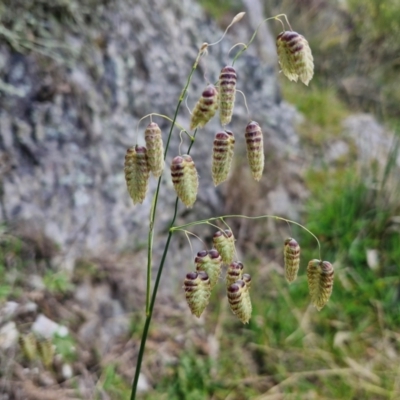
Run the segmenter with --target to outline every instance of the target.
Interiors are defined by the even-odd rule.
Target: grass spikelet
[[[278,57],[278,59],[284,74],[288,79],[296,82],[299,78],[307,86],[313,76],[314,70],[313,56],[312,55],[311,50],[307,41],[303,36],[293,31],[286,31],[279,34],[276,41]]]
[[[309,262],[307,269],[307,275],[310,295],[312,304],[319,310],[323,308],[328,301],[332,293],[334,276],[334,271],[333,267],[331,263],[327,261],[322,261],[314,259]]]
[[[243,280],[239,280],[234,283],[228,287],[227,291],[227,295],[231,310],[244,324],[248,323],[250,319],[252,311],[251,302],[248,289],[246,284]]]
[[[220,121],[223,126],[227,124],[231,121],[234,106],[235,98],[237,76],[234,68],[230,66],[226,66],[221,70],[219,78],[219,105]]]
[[[178,197],[187,207],[191,208],[196,200],[198,189],[198,176],[196,168],[191,156],[186,155],[176,157],[172,160],[171,169],[171,174],[174,187]]]
[[[258,123],[253,121],[246,126],[246,130],[245,134],[247,151],[247,156],[251,172],[253,177],[256,181],[260,180],[263,172],[264,166],[264,158],[263,135],[261,129]]]
[[[21,348],[22,352],[24,356],[27,360],[32,361],[36,358],[37,352],[37,343],[35,335],[33,333],[29,333],[26,335],[20,335],[18,339],[19,344]]]
[[[218,251],[221,256],[223,262],[228,265],[232,263],[235,255],[235,239],[233,234],[229,229],[224,231],[217,231],[213,236],[213,242],[214,246]]]
[[[49,339],[44,339],[37,342],[37,347],[40,358],[43,364],[46,368],[50,368],[53,362],[54,352],[55,354],[55,348],[51,340]]]
[[[242,277],[244,265],[239,261],[233,261],[233,262],[229,264],[226,274],[226,286],[227,288],[237,281],[241,279]]]
[[[145,198],[148,189],[149,171],[147,160],[147,151],[145,147],[137,145],[128,149],[125,158],[125,166],[124,170],[127,187],[134,204],[142,203]]]
[[[297,277],[298,272],[300,264],[300,247],[296,240],[292,238],[287,238],[284,243],[284,264],[285,274],[286,280],[291,284]]]
[[[213,183],[216,186],[226,180],[230,171],[232,162],[234,149],[235,139],[231,131],[224,132],[220,132],[216,133],[213,145],[212,173]]]
[[[186,299],[191,311],[195,316],[200,317],[205,308],[208,304],[211,292],[210,281],[208,276],[206,272],[202,271],[198,272],[191,272],[187,274],[185,279],[183,289],[184,287]]]
[[[145,131],[145,138],[147,151],[147,155],[148,165],[150,170],[156,178],[160,177],[162,173],[164,166],[164,148],[163,144],[161,131],[159,127],[156,123],[152,122],[147,127]]]
[[[202,271],[206,272],[209,277],[211,290],[212,290],[220,277],[222,264],[222,259],[219,253],[215,248],[209,251],[205,250],[198,252],[195,261],[197,271]]]
[[[205,126],[208,122],[215,114],[218,108],[218,90],[212,85],[208,85],[202,94],[202,95],[196,104],[192,113],[190,124],[190,129],[193,130],[197,128],[201,128]]]

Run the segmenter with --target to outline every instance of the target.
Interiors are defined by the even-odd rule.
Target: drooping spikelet
[[[233,261],[233,262],[229,264],[226,274],[226,286],[227,288],[237,281],[238,280],[242,279],[243,269],[244,268],[243,264],[239,261]]]
[[[312,304],[319,310],[323,308],[328,301],[332,293],[334,276],[334,271],[333,267],[331,263],[327,261],[322,261],[315,259],[309,262],[307,269],[307,274],[309,290]]]
[[[124,170],[127,187],[134,204],[142,203],[145,198],[148,187],[149,171],[147,160],[147,151],[145,147],[137,145],[128,149],[125,158],[125,166]]]
[[[202,94],[202,95],[196,104],[192,113],[190,124],[190,129],[201,128],[205,126],[208,122],[215,114],[218,108],[218,90],[212,85],[208,85]]]
[[[192,313],[198,317],[201,315],[208,303],[211,292],[210,281],[207,273],[203,271],[197,272],[191,272],[187,274],[185,279],[183,289],[184,287],[186,299]]]
[[[250,309],[250,313],[251,315],[252,307],[250,295],[251,281],[251,277],[248,273],[244,273],[246,274],[243,274],[242,279],[245,283],[247,288],[247,293],[244,298],[245,302],[246,300],[248,304],[245,308]]]
[[[250,274],[246,273],[244,274],[243,274],[241,279],[245,282],[248,290],[250,290],[251,286],[251,278]]]
[[[282,71],[287,78],[292,81],[297,81],[299,78],[306,86],[313,77],[314,69],[313,57],[307,40],[301,35],[293,31],[286,31],[279,34],[276,41],[278,58]]]
[[[19,336],[18,341],[24,356],[27,360],[32,361],[36,358],[37,352],[37,343],[35,335],[32,333],[27,333],[29,334]]]
[[[235,140],[232,131],[227,131],[225,132],[220,132],[216,133],[213,145],[212,175],[213,181],[215,186],[216,186],[227,179],[231,166],[233,155]]]
[[[174,187],[178,197],[187,207],[192,207],[195,201],[197,196],[198,186],[198,176],[196,168],[191,156],[186,155],[176,157],[172,160],[171,169],[171,174]]]
[[[227,292],[228,299],[232,312],[244,323],[248,323],[251,316],[252,311],[251,302],[248,289],[246,284],[243,280],[239,280],[234,283],[228,287]]]
[[[161,131],[159,127],[156,123],[152,122],[146,127],[145,133],[145,138],[147,151],[147,155],[148,165],[150,170],[156,178],[160,177],[162,173],[164,166],[164,150],[162,138]]]
[[[217,231],[213,236],[213,242],[214,246],[218,251],[221,256],[223,262],[229,265],[233,261],[235,254],[235,239],[233,234],[229,229],[224,231]]]
[[[247,152],[247,156],[250,168],[253,178],[257,181],[259,181],[262,175],[264,167],[264,158],[263,135],[261,129],[258,123],[252,120],[246,127],[246,133],[245,133]]]
[[[202,271],[206,272],[209,277],[211,290],[213,289],[219,278],[221,273],[222,261],[221,257],[219,253],[216,249],[212,249],[208,251],[205,250],[198,252],[195,261],[197,271]]]
[[[237,76],[234,68],[230,66],[226,66],[221,70],[219,78],[219,105],[220,121],[223,126],[227,124],[231,121],[234,106],[235,98],[235,92]]]
[[[52,364],[55,351],[55,347],[50,339],[42,339],[44,340],[39,340],[37,343],[38,352],[41,360],[43,364],[46,368],[49,368]]]
[[[287,238],[284,243],[284,264],[285,274],[286,280],[290,283],[294,281],[297,277],[298,272],[300,263],[300,247],[296,240],[292,238]]]

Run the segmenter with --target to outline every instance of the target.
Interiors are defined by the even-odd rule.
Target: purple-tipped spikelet
[[[218,251],[221,256],[222,260],[225,264],[231,264],[234,258],[235,254],[235,239],[233,234],[229,229],[224,231],[217,231],[213,236],[213,242],[214,246]]]
[[[197,128],[201,128],[205,126],[208,122],[215,114],[218,108],[218,91],[213,85],[209,85],[203,92],[199,100],[196,104],[192,113],[190,124],[190,129],[193,130]]]
[[[147,152],[146,147],[136,145],[136,146],[128,149],[125,158],[125,166],[124,170],[127,187],[134,204],[142,203],[145,198],[148,189],[149,171],[147,160]]]
[[[307,269],[307,274],[309,290],[312,304],[319,310],[323,308],[328,301],[332,293],[334,276],[334,271],[333,267],[331,263],[327,261],[322,261],[315,259],[309,262]]]
[[[243,274],[241,279],[245,282],[248,289],[249,291],[251,287],[251,278],[250,274],[246,273],[244,274]]]
[[[297,81],[299,78],[306,86],[313,77],[314,69],[313,57],[307,40],[301,35],[293,31],[286,31],[279,34],[276,41],[278,58],[282,71],[287,78],[292,81]]]
[[[245,325],[250,319],[252,311],[251,302],[248,289],[246,283],[242,280],[238,280],[227,288],[227,295],[231,310]]]
[[[176,157],[172,160],[171,169],[171,174],[174,187],[178,197],[187,207],[192,207],[195,201],[197,196],[198,186],[198,176],[196,168],[191,156],[186,155]]]
[[[220,132],[216,133],[213,145],[212,175],[213,181],[215,186],[216,186],[227,179],[230,170],[233,157],[233,153],[234,149],[235,139],[232,132],[227,131],[225,132]]]
[[[242,279],[244,265],[239,261],[233,261],[233,262],[229,264],[226,274],[226,286],[227,288],[237,281],[238,280]]]
[[[292,238],[287,238],[284,243],[284,263],[285,275],[287,282],[291,283],[297,278],[297,274],[299,269],[300,261],[300,247],[296,240]]]
[[[184,287],[186,299],[192,313],[199,318],[202,313],[209,302],[211,291],[209,278],[206,272],[202,271],[198,272],[191,272],[187,274],[185,279],[183,289]]]
[[[164,166],[164,150],[162,138],[161,131],[159,127],[156,123],[152,122],[146,127],[145,133],[145,138],[147,150],[147,154],[148,164],[150,170],[156,178],[160,177],[162,173]]]
[[[202,271],[206,272],[209,277],[211,291],[219,279],[221,273],[222,261],[221,257],[219,253],[216,249],[212,249],[208,251],[205,250],[198,252],[195,261],[197,271]]]
[[[219,106],[220,120],[223,127],[231,121],[234,106],[235,98],[235,90],[237,77],[236,72],[234,68],[230,66],[226,66],[221,70],[219,78]]]
[[[246,127],[246,133],[245,133],[247,152],[247,156],[250,168],[253,178],[257,181],[259,181],[262,175],[264,167],[264,158],[263,135],[261,129],[258,123],[252,120]]]

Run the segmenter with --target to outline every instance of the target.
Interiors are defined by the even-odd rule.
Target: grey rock
[[[211,43],[221,37],[222,31],[206,18],[199,5],[193,1],[139,0],[132,3],[125,0],[93,6],[92,14],[101,21],[101,27],[88,25],[79,35],[65,28],[60,38],[73,49],[65,64],[38,56],[34,51],[25,55],[17,53],[5,44],[0,46],[0,80],[9,87],[0,101],[0,160],[6,160],[0,169],[0,180],[2,188],[0,218],[12,225],[36,225],[72,260],[83,255],[101,256],[142,246],[147,240],[148,218],[156,185],[155,179],[151,177],[149,192],[142,205],[134,207],[125,187],[123,165],[126,148],[136,143],[144,144],[143,132],[149,120],[142,121],[137,132],[138,119],[151,112],[173,116],[174,109],[201,43],[205,41]],[[259,122],[265,133],[266,151],[273,164],[278,159],[286,160],[299,152],[299,141],[293,124],[298,116],[296,110],[281,100],[274,63],[259,60],[260,45],[248,49],[235,65],[239,76],[237,87],[245,93],[252,117]],[[228,209],[224,200],[229,191],[227,182],[214,191],[211,176],[211,151],[214,135],[221,127],[216,117],[205,128],[199,130],[192,154],[200,176],[200,187],[197,204],[189,211],[179,204],[178,221],[191,221],[221,214]],[[229,62],[228,51],[236,41],[248,41],[253,32],[244,18],[221,44],[210,48],[208,56],[203,58],[194,74],[187,101],[191,109],[206,85],[204,74],[212,83],[217,80],[221,68]],[[158,265],[165,241],[165,234],[172,216],[175,199],[168,168],[173,157],[178,154],[180,142],[179,129],[174,129],[163,178],[157,213],[154,265]],[[174,275],[182,277],[192,255],[187,245],[183,251],[174,240],[167,262],[169,270],[173,269],[170,280],[163,281],[162,290],[179,284]],[[237,156],[244,155],[244,130],[249,118],[243,99],[238,95],[233,120],[229,127],[237,137]],[[266,173],[265,182],[255,211],[269,212],[268,196],[261,195],[284,179],[285,170],[270,168]],[[177,120],[187,128],[190,116],[186,107],[182,107]],[[154,117],[166,137],[171,123],[161,118]],[[184,136],[181,151],[185,153],[190,141]],[[274,50],[270,46],[264,55]]]

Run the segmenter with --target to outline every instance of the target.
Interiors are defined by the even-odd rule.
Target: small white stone
[[[64,326],[60,325],[53,321],[48,318],[42,314],[39,314],[36,320],[32,326],[32,331],[38,335],[48,339],[52,338],[56,334],[61,337],[65,337],[68,333],[68,329]]]
[[[72,368],[70,364],[63,364],[62,366],[62,370],[61,372],[64,379],[67,380],[73,377],[73,372]]]
[[[15,345],[18,339],[19,335],[15,322],[11,321],[3,326],[0,330],[0,349],[6,350],[10,348]]]
[[[378,250],[374,249],[368,249],[366,250],[367,262],[368,266],[373,270],[377,270],[379,267],[379,255]]]

